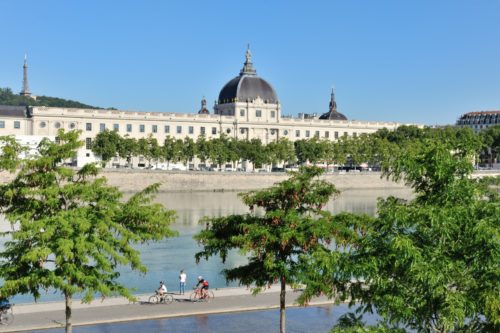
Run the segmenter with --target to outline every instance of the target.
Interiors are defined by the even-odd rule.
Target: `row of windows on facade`
[[[462,126],[466,126],[470,128],[478,130],[479,129],[488,128],[490,126],[495,125],[493,124],[475,125],[461,124],[458,125]]]
[[[158,133],[158,125],[151,125],[151,133]],[[170,125],[164,125],[164,133],[168,134],[171,133]],[[176,134],[183,134],[183,127],[179,125],[180,126],[176,126]],[[144,124],[140,124],[139,127],[139,132],[144,133],[146,132],[146,128]],[[106,124],[101,123],[99,129],[100,133],[106,130]],[[92,123],[86,123],[86,131],[92,131]],[[126,124],[126,132],[132,132],[132,124]],[[194,126],[188,126],[188,134],[194,134]],[[200,134],[205,136],[206,132],[206,128],[202,126],[200,129]],[[113,131],[119,131],[120,127],[119,124],[113,124]],[[217,127],[211,127],[211,134],[217,134]],[[311,131],[306,129],[305,133],[305,137],[311,137]],[[330,137],[330,132],[325,130],[324,135],[325,139]],[[296,129],[295,133],[297,138],[301,136],[301,131]],[[339,137],[339,131],[334,131],[334,137],[337,138]],[[315,131],[315,136],[320,138],[320,131]],[[247,128],[241,128],[240,131],[243,135],[247,129]],[[231,133],[231,129],[227,127],[226,131],[228,134]],[[284,135],[288,135],[288,130],[283,130]],[[355,138],[358,134],[354,131],[353,135]],[[275,134],[275,130],[271,130],[271,134]],[[345,131],[344,134],[346,136],[349,134]]]
[[[139,133],[146,133],[146,125],[140,123],[139,128]],[[132,124],[126,124],[126,132],[130,133],[134,130]],[[105,123],[99,123],[99,131],[102,132],[107,129]],[[158,133],[158,125],[151,125],[151,133]],[[93,125],[92,123],[86,123],[86,131],[92,131]],[[170,125],[164,125],[164,133],[171,133]],[[176,126],[176,134],[182,134],[183,130],[182,126]],[[112,130],[119,132],[120,128],[119,124],[113,124]],[[194,126],[188,126],[188,134],[194,134]],[[206,134],[206,127],[200,127],[200,134]],[[212,134],[217,134],[217,128],[212,126]]]
[[[14,121],[13,124],[13,128],[15,129],[19,129],[21,128],[21,124],[20,121]],[[5,128],[5,122],[4,120],[0,120],[0,128],[3,129]]]
[[[500,117],[495,117],[491,116],[492,117],[483,118],[478,118],[480,117],[471,118],[461,119],[457,122],[461,125],[476,124],[495,124],[500,123]]]
[[[255,117],[257,118],[261,118],[262,116],[262,110],[255,110]],[[276,116],[276,111],[272,110],[270,112],[270,118],[275,118]],[[245,116],[245,109],[240,109],[240,116],[243,117]]]
[[[258,118],[262,117],[262,111],[260,110],[255,110],[255,116]],[[271,112],[270,110],[270,118],[274,118],[276,117],[276,113],[273,109]],[[245,116],[245,109],[240,109],[240,116]]]
[[[14,129],[20,129],[20,121],[14,121]],[[87,122],[86,127],[87,132],[92,130],[92,124]],[[256,110],[256,117],[262,117],[262,110]],[[40,124],[40,128],[45,128],[48,124],[43,120]],[[139,125],[139,132],[145,132],[145,125]],[[55,128],[58,129],[62,126],[60,122],[55,122],[54,125]],[[127,132],[132,132],[132,125],[127,123]],[[270,118],[275,118],[276,114],[275,111],[270,111]],[[152,132],[157,134],[157,125],[153,125]],[[70,123],[69,128],[72,129],[76,128],[76,123]],[[0,121],[0,128],[5,128],[5,121]],[[113,129],[117,131],[119,130],[119,125],[114,123]],[[245,110],[241,108],[240,112],[240,116],[245,116]],[[100,124],[100,130],[104,132],[105,124]],[[179,130],[179,125],[177,133],[182,133],[182,129]],[[213,134],[216,134],[213,129]],[[190,130],[193,128],[190,126]],[[165,133],[169,133],[166,130]],[[191,131],[190,134],[194,134]]]
[[[170,129],[170,125],[164,125],[164,133],[168,134],[171,133]],[[152,125],[151,129],[152,133],[158,133],[158,125]],[[182,134],[183,130],[182,126],[176,126],[176,134]],[[144,134],[146,129],[144,124],[139,125],[139,131]],[[102,132],[106,130],[106,124],[101,122],[99,129]],[[14,121],[14,129],[20,129],[20,121]],[[92,123],[86,123],[86,131],[92,131]],[[188,126],[188,134],[194,134],[194,126]],[[206,127],[200,127],[200,135],[206,135]],[[126,128],[127,132],[132,132],[132,124],[126,124]],[[311,131],[306,129],[305,134],[305,138],[311,137]],[[119,131],[119,124],[113,124],[113,131]],[[296,129],[295,133],[295,137],[301,137],[301,131]],[[324,134],[324,138],[330,138],[330,132],[325,130]],[[217,134],[217,128],[212,126],[211,131],[213,135]],[[5,121],[0,120],[0,128],[5,128]],[[337,139],[339,138],[339,132],[335,130],[334,134],[334,138]],[[314,136],[320,138],[320,131],[315,131]],[[247,129],[241,127],[240,131],[243,135]],[[288,130],[284,130],[283,133],[284,135],[288,135]],[[229,128],[225,130],[228,134],[232,131]],[[342,135],[346,136],[349,134],[345,131]],[[355,131],[352,135],[356,138],[357,134]],[[271,134],[275,134],[275,130],[271,130]]]

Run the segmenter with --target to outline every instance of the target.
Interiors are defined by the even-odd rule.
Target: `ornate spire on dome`
[[[208,114],[210,113],[206,106],[207,102],[204,96],[201,101],[201,108],[198,112],[198,114]]]
[[[335,95],[334,88],[332,88],[331,97],[331,99],[329,105],[329,111],[332,112],[337,112],[337,105],[335,99]]]
[[[246,59],[244,65],[244,66],[240,72],[240,75],[256,75],[256,71],[253,67],[251,56],[252,58],[252,55],[250,49],[250,45],[248,43],[246,54]]]
[[[334,88],[332,88],[331,97],[329,104],[329,111],[326,113],[320,116],[319,119],[328,120],[347,120],[347,117],[341,113],[340,114],[337,110],[337,105],[335,99],[335,93]]]
[[[23,73],[23,87],[21,92],[20,93],[21,96],[25,96],[29,97],[31,96],[31,92],[29,91],[28,76],[28,71],[27,56],[26,53],[24,58]]]

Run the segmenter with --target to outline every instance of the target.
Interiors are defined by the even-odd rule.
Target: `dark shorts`
[[[202,286],[201,289],[208,290],[209,288],[209,286]]]

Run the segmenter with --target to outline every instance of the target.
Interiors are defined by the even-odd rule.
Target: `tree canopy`
[[[300,172],[292,173],[290,178],[267,189],[249,192],[241,195],[245,204],[249,206],[251,212],[246,214],[204,219],[208,227],[194,237],[203,245],[203,250],[196,254],[197,261],[218,254],[224,262],[230,249],[238,249],[248,257],[248,263],[234,268],[225,269],[223,273],[228,281],[235,280],[246,286],[252,286],[256,292],[278,281],[281,287],[280,300],[280,332],[285,332],[285,290],[287,284],[294,285],[300,282],[305,270],[312,269],[306,265],[308,257],[325,251],[335,234],[335,225],[331,223],[330,214],[322,209],[331,197],[338,193],[333,185],[317,178],[322,171],[317,168],[302,168]]]
[[[3,296],[19,294],[31,294],[38,300],[42,289],[53,288],[62,292],[66,301],[66,331],[71,332],[71,305],[74,294],[83,294],[83,302],[90,302],[96,294],[103,296],[120,295],[134,299],[125,285],[118,281],[117,266],[128,266],[140,272],[146,272],[146,268],[141,262],[140,253],[133,245],[139,242],[157,241],[177,234],[168,227],[174,219],[174,212],[167,210],[161,205],[151,202],[160,185],[156,184],[143,189],[125,202],[118,188],[107,185],[105,178],[98,177],[98,170],[94,164],[88,164],[78,170],[62,166],[63,162],[74,157],[76,151],[82,144],[76,131],[66,133],[60,129],[57,143],[44,139],[39,146],[39,155],[21,160],[8,152],[17,150],[17,146],[7,149],[12,142],[9,138],[1,138],[4,146],[0,159],[0,165],[14,170],[11,164],[3,163],[7,158],[19,167],[13,181],[0,185],[0,209],[12,226],[12,230],[1,234],[11,236],[0,255],[0,277],[4,280],[0,291]]]
[[[498,268],[500,260],[500,204],[498,192],[490,187],[486,186],[487,182],[470,179],[472,157],[476,152],[477,142],[466,133],[459,130],[448,140],[443,140],[441,134],[409,140],[398,149],[394,149],[391,156],[383,164],[385,175],[395,180],[404,179],[415,191],[415,199],[408,201],[392,197],[379,200],[376,217],[346,213],[335,216],[334,221],[347,223],[353,231],[346,244],[344,253],[339,257],[338,253],[314,258],[316,267],[323,267],[324,271],[311,271],[305,294],[326,293],[335,298],[340,294],[343,299],[350,299],[352,305],[359,305],[362,312],[377,312],[386,324],[392,324],[422,332],[495,332],[500,328],[500,273]]]

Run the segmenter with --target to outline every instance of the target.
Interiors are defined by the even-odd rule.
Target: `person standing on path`
[[[187,277],[186,272],[185,274],[183,270],[180,271],[179,280],[179,294],[184,295],[185,291],[185,286]]]

